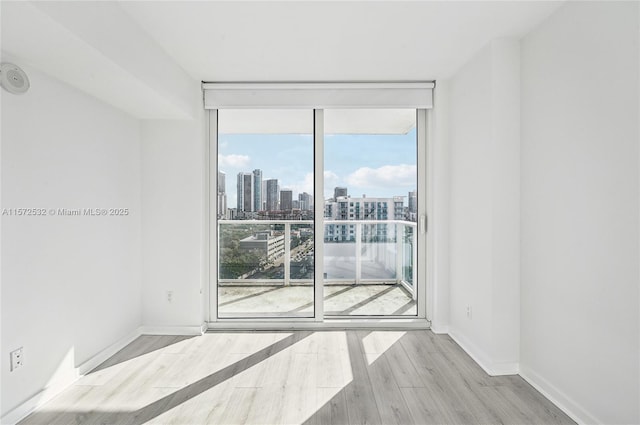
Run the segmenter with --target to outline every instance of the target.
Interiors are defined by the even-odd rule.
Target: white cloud
[[[312,194],[314,193],[314,173],[307,173],[302,181],[296,183],[291,185],[286,185],[286,188],[292,189],[294,193],[300,194],[304,192]],[[324,175],[325,195],[328,197],[332,196],[333,192],[333,188],[338,184],[339,178],[337,174],[331,171],[327,170],[324,171]],[[328,196],[325,194],[329,194]]]
[[[335,172],[328,170],[324,170],[324,195],[325,199],[332,197],[334,192],[334,188],[338,185],[339,181],[339,177]]]
[[[233,154],[225,155],[219,154],[218,159],[219,167],[223,167],[227,166],[237,168],[241,168],[247,166],[250,162],[250,157],[246,155],[241,155]]]
[[[324,182],[325,186],[332,186],[338,183],[339,179],[338,175],[332,171],[328,170],[324,170]]]
[[[286,186],[287,189],[292,189],[295,194],[300,194],[304,192],[311,194],[313,194],[314,190],[314,184],[313,173],[306,173],[303,181],[292,185]]]
[[[400,164],[398,165],[387,165],[377,168],[361,167],[354,172],[347,176],[346,181],[349,186],[361,187],[365,188],[409,186],[415,186],[417,179],[417,169],[416,165]]]

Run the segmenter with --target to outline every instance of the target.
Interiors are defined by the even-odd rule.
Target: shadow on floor
[[[301,422],[306,425],[327,424],[425,424],[473,423],[572,424],[571,420],[519,376],[490,377],[447,335],[436,335],[429,331],[395,331],[390,343],[374,352],[367,352],[364,341],[377,331],[346,331],[346,342],[352,379],[324,404],[315,406]],[[296,331],[286,337],[248,355],[237,361],[207,376],[181,388],[137,410],[105,411],[96,406],[96,410],[78,411],[54,411],[43,409],[27,417],[20,425],[53,424],[141,425],[147,423],[157,423],[160,416],[302,341],[315,333],[310,331]],[[239,407],[244,411],[256,408],[251,400]],[[170,423],[189,425],[176,421]]]
[[[136,358],[184,341],[192,338],[195,336],[182,336],[178,335],[167,338],[159,338],[155,335],[143,335],[138,338],[143,343],[137,344],[131,344],[127,346],[115,355],[93,369],[90,373],[94,373],[99,371]]]
[[[33,413],[19,423],[20,425],[35,424],[88,424],[111,425],[142,425],[179,406],[191,399],[262,362],[274,355],[292,346],[312,334],[311,331],[296,332],[291,335],[245,357],[238,361],[211,374],[164,397],[140,409],[133,411],[105,411],[95,410],[79,412],[70,411],[64,412],[52,412],[45,409]],[[172,345],[176,341],[169,343],[165,343],[164,346]],[[189,337],[175,337],[185,339]],[[161,348],[156,346],[154,350]]]

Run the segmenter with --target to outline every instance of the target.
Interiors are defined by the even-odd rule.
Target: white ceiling
[[[3,58],[34,67],[139,118],[146,119],[191,119],[203,108],[199,81],[417,81],[436,80],[449,77],[491,40],[502,37],[521,37],[560,6],[562,2],[482,1],[463,2],[337,1],[257,1],[151,1],[0,1]]]
[[[404,2],[330,2],[326,1],[306,2],[221,2],[201,1],[125,2],[120,4],[193,78],[206,81],[364,81],[429,80],[449,77],[492,39],[500,37],[520,37],[555,10],[561,3],[540,1]]]
[[[82,2],[78,1],[52,2],[0,1],[1,15],[1,34],[2,60],[14,62],[20,66],[29,65],[138,118],[145,119],[188,119],[194,116],[199,94],[199,85],[127,14],[114,2]],[[32,90],[37,90],[38,82],[32,81]]]

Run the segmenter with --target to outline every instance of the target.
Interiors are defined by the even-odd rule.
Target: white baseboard
[[[9,412],[0,419],[0,424],[5,425],[14,425],[26,417],[38,408],[42,406],[73,384],[81,377],[105,361],[141,335],[139,328],[128,335],[98,353],[83,363],[76,367],[74,371],[70,373],[71,378],[48,387],[44,388]]]
[[[584,408],[547,380],[537,373],[521,364],[520,369],[520,376],[537,390],[559,408],[571,418],[579,424],[603,424],[605,422],[595,417]]]
[[[449,336],[490,376],[494,376],[515,375],[519,373],[519,364],[515,362],[496,363],[492,362],[487,354],[472,343],[465,337],[454,330],[450,328],[449,332]]]
[[[141,334],[140,329],[138,328],[125,337],[103,350],[78,366],[79,377],[88,373],[107,360],[123,348],[138,338]]]
[[[206,331],[207,327],[206,323],[202,323],[204,324],[193,326],[143,326],[139,328],[140,334],[147,335],[202,335]]]

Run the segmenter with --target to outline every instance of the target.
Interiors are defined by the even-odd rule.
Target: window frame
[[[323,238],[314,238],[315,271],[314,296],[314,317],[252,318],[219,318],[217,299],[217,273],[218,237],[217,196],[213,196],[210,188],[217,188],[218,181],[218,109],[208,109],[206,117],[207,135],[205,150],[206,158],[204,164],[206,177],[204,198],[206,239],[203,250],[204,261],[205,265],[204,270],[203,289],[206,323],[208,329],[285,329],[352,328],[382,327],[389,328],[430,328],[430,314],[432,310],[434,266],[433,230],[427,228],[427,218],[433,209],[431,182],[433,166],[430,153],[430,109],[412,107],[416,112],[418,173],[417,177],[418,221],[416,228],[416,247],[413,260],[417,267],[416,285],[417,301],[417,316],[406,317],[396,316],[335,316],[325,317],[324,306],[323,261]],[[324,194],[323,172],[324,168],[324,109],[314,108],[314,193]],[[316,202],[314,208],[314,228],[316,232],[324,229],[324,202]]]

